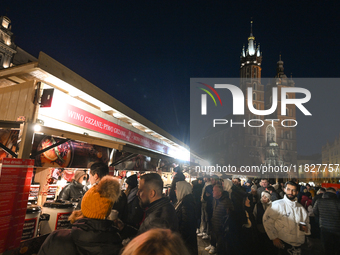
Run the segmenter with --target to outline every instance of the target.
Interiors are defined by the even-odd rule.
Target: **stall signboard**
[[[25,218],[31,183],[33,173],[34,159],[25,159],[3,158],[1,167],[0,168],[0,253],[1,253],[7,250],[12,250],[20,245]]]
[[[45,109],[43,115],[48,115],[53,118],[75,125],[111,136],[146,148],[170,155],[174,153],[176,149],[169,145],[169,146],[163,144],[141,135],[137,133],[112,122],[91,113],[72,105],[64,103],[58,106],[54,105],[51,108]],[[54,107],[58,107],[55,110]]]
[[[331,187],[335,189],[335,190],[340,189],[340,184],[334,183],[322,183],[321,187],[322,186],[324,188],[330,188]]]

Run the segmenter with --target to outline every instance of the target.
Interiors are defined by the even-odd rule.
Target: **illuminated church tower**
[[[253,119],[259,119],[264,121],[264,116],[256,116],[252,113],[250,111],[247,104],[248,96],[247,88],[252,87],[252,107],[259,110],[265,110],[265,93],[264,86],[261,82],[261,73],[262,69],[261,65],[262,61],[262,55],[260,51],[260,44],[256,45],[252,27],[254,23],[251,21],[250,35],[248,38],[248,44],[247,48],[243,47],[240,59],[240,87],[245,97],[245,115],[243,116],[246,121]],[[247,125],[241,132],[240,136],[244,137],[242,142],[243,146],[243,158],[248,164],[255,165],[261,164],[265,160],[263,147],[265,146],[264,138],[265,140],[265,128],[260,128],[250,127]]]
[[[13,42],[13,34],[11,31],[11,22],[9,18],[5,16],[0,16],[0,69],[6,68],[10,67],[12,60],[13,56],[17,53],[15,44]]]
[[[243,46],[240,59],[240,79],[239,86],[243,93],[245,99],[244,106],[244,115],[227,115],[225,119],[232,119],[235,124],[232,127],[228,125],[218,127],[218,130],[210,130],[202,140],[200,150],[200,155],[215,164],[236,166],[238,169],[242,166],[253,166],[268,165],[275,166],[296,164],[297,160],[296,143],[296,128],[286,127],[282,127],[282,120],[292,119],[295,120],[296,118],[294,105],[287,105],[288,116],[281,115],[281,87],[294,86],[294,82],[284,74],[283,62],[280,58],[277,64],[276,74],[274,78],[266,79],[261,76],[262,66],[262,54],[260,50],[260,45],[255,43],[255,37],[253,33],[253,22],[251,22],[250,34],[248,38],[248,43],[247,47]],[[277,109],[272,115],[255,115],[248,109],[255,110],[266,110],[271,108],[272,104],[271,96],[273,87],[277,87],[278,93],[278,102]],[[252,90],[250,95],[252,103],[248,106],[248,88]],[[258,176],[258,173],[245,173],[248,175]],[[287,96],[292,98],[296,96],[291,94]],[[287,126],[293,123],[285,123]],[[251,125],[249,125],[249,120],[251,120]]]

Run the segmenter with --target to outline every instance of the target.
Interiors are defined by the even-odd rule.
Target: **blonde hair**
[[[75,221],[76,221],[82,218],[84,218],[83,214],[81,210],[77,210],[73,211],[71,215],[70,215],[68,219],[72,225]]]
[[[177,233],[173,233],[168,229],[152,229],[140,235],[135,238],[127,245],[123,251],[122,255],[189,255],[188,251],[184,244],[183,240],[181,238]]]

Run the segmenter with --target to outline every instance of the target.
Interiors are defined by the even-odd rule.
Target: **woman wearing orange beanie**
[[[122,240],[119,233],[119,229],[115,227],[114,222],[106,219],[110,213],[113,205],[117,200],[120,194],[120,185],[118,180],[110,176],[103,177],[99,183],[87,191],[82,200],[81,207],[81,211],[74,211],[69,218],[72,224],[72,229],[63,229],[52,232],[44,242],[38,254],[39,255],[61,255],[76,254],[119,254],[119,252],[122,247]]]

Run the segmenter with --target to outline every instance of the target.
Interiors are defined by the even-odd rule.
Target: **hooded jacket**
[[[267,234],[270,240],[273,240],[277,238],[293,246],[298,246],[302,245],[305,241],[305,235],[310,235],[310,227],[308,214],[305,208],[299,203],[296,200],[292,201],[288,199],[286,194],[283,199],[274,201],[270,207],[265,211],[263,218],[263,224]],[[308,233],[299,230],[299,222],[304,222],[308,229]]]
[[[323,194],[323,198],[318,199],[315,203],[313,210],[314,214],[319,217],[319,224],[321,228],[325,228],[328,231],[333,233],[338,234],[340,233],[340,200],[338,199],[336,194],[329,192],[327,192]]]
[[[99,254],[108,255],[118,255],[122,247],[122,241],[117,228],[113,226],[113,221],[84,218],[77,221],[72,225],[72,229],[63,229],[52,232],[47,238],[43,244],[38,254],[39,255],[72,255],[76,254],[83,255],[95,255]]]

